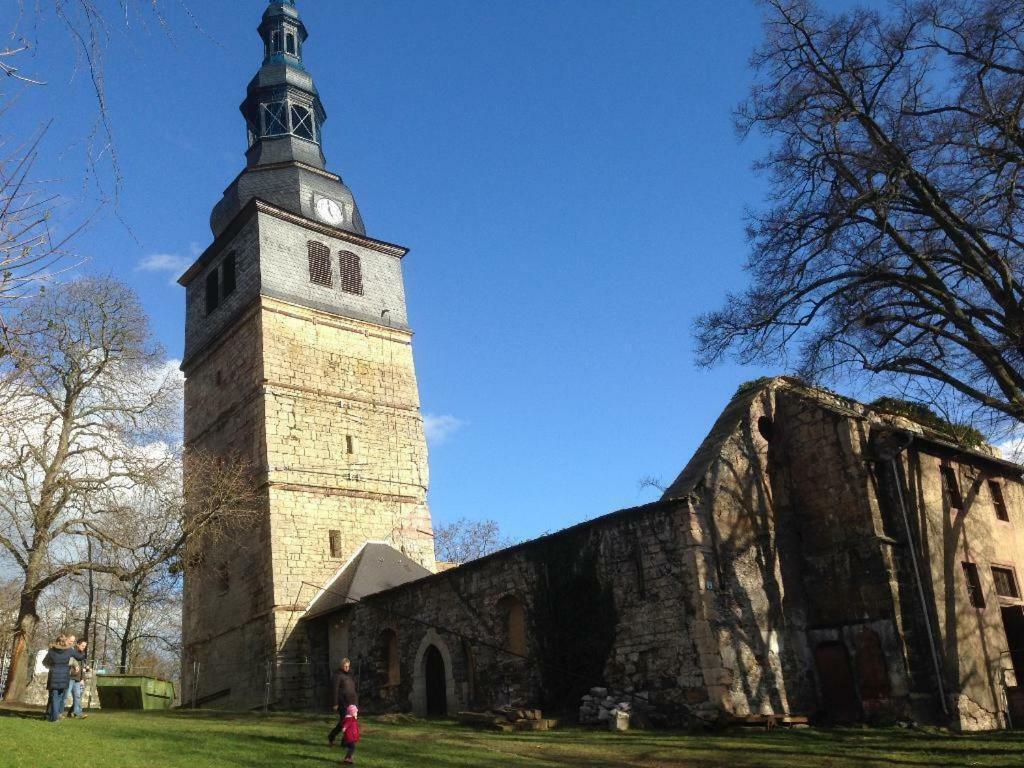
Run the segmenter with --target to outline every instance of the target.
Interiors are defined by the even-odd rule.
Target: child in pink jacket
[[[346,756],[343,762],[345,764],[353,764],[356,745],[360,738],[360,734],[358,722],[358,709],[354,704],[347,707],[345,718],[342,723],[342,744],[347,750]]]

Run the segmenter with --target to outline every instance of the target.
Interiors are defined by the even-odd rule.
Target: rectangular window
[[[1012,568],[998,567],[992,566],[992,572],[996,593],[1001,597],[1019,599],[1020,595],[1014,572]]]
[[[222,282],[223,286],[222,293],[224,297],[231,295],[234,291],[236,287],[236,257],[233,251],[225,257],[222,268]]]
[[[292,106],[291,111],[292,131],[295,135],[308,140],[315,140],[313,124],[313,114],[311,110],[303,106]]]
[[[263,136],[272,136],[281,135],[289,133],[288,122],[287,104],[284,102],[274,102],[262,105]]]
[[[218,269],[214,268],[206,277],[205,286],[205,299],[206,313],[210,314],[216,309],[219,303],[219,290]]]
[[[363,295],[363,285],[362,281],[360,257],[356,254],[349,252],[343,251],[339,253],[341,281],[342,290],[347,293],[358,295]]]
[[[308,248],[310,281],[315,284],[330,287],[332,283],[330,252],[327,246],[315,241],[308,241]]]
[[[271,34],[271,48],[273,53],[277,53],[281,52],[281,39],[279,31],[273,31]]]
[[[945,464],[940,469],[942,478],[943,490],[945,491],[950,507],[954,509],[963,509],[963,501],[959,486],[956,472],[954,468]]]
[[[976,608],[985,608],[985,602],[977,567],[974,563],[964,562],[963,567],[970,605]]]
[[[295,38],[294,34],[288,33],[286,36],[286,49],[287,53],[294,55],[296,53]]]
[[[1008,522],[1009,518],[1008,511],[1005,504],[1001,485],[998,481],[992,480],[988,480],[988,486],[997,519]]]
[[[330,556],[333,558],[342,558],[342,543],[340,530],[329,530],[329,538]]]

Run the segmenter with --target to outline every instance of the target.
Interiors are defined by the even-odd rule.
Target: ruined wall
[[[371,711],[426,709],[424,656],[431,644],[440,650],[449,679],[448,710],[488,707],[513,702],[566,711],[578,708],[580,695],[599,683],[640,703],[649,701],[651,715],[669,724],[692,722],[711,710],[690,628],[700,598],[693,591],[689,506],[672,502],[621,512],[366,599],[359,606],[310,626],[314,649],[323,655],[342,619],[348,647],[332,651],[350,656],[361,679],[361,705]],[[504,609],[510,597],[520,602],[525,611],[526,659],[502,652],[509,640]],[[400,675],[390,681],[383,639],[388,631],[397,635]]]
[[[954,724],[966,730],[998,728],[1006,725],[1006,702],[1003,690],[1004,676],[1011,684],[1016,683],[1001,609],[1019,610],[1021,599],[997,595],[992,566],[1013,570],[1024,554],[1021,530],[1024,496],[1018,477],[1014,472],[978,458],[922,446],[911,449],[901,459],[900,465],[907,485],[907,502],[915,535],[919,543],[926,589],[932,601],[940,660],[944,673],[948,706]],[[970,563],[976,568],[981,587],[980,598],[983,606],[973,604],[963,564]],[[1008,521],[998,519],[989,480],[1000,484]],[[959,502],[946,490],[939,470],[947,466],[956,477]]]

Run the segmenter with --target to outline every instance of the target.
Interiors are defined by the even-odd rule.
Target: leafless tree
[[[441,562],[461,564],[478,559],[494,552],[511,546],[514,542],[501,532],[499,524],[495,520],[475,521],[463,518],[446,525],[436,526],[435,531],[435,548],[437,560]]]
[[[1024,421],[1024,234],[1021,209],[1024,160],[1024,5],[1017,0],[930,0],[895,4],[887,14],[865,9],[830,16],[807,0],[766,0],[766,41],[753,57],[756,80],[749,99],[738,109],[737,124],[742,136],[760,130],[773,144],[758,166],[770,178],[770,201],[749,218],[751,284],[744,294],[728,296],[723,308],[697,320],[698,361],[709,366],[731,353],[741,361],[774,364],[794,352],[797,371],[812,379],[867,375],[929,396],[967,398],[993,417],[1009,423]]]
[[[46,290],[17,316],[15,332],[8,335],[9,355],[0,368],[0,550],[21,572],[22,578],[5,699],[20,697],[25,681],[25,650],[37,621],[40,598],[49,587],[69,577],[87,572],[106,573],[127,583],[160,565],[197,555],[200,540],[215,538],[223,525],[238,526],[237,518],[257,511],[246,466],[187,456],[196,468],[188,483],[204,483],[200,493],[182,485],[182,458],[175,442],[181,404],[180,376],[170,369],[150,333],[148,320],[132,290],[110,278],[84,278]]]

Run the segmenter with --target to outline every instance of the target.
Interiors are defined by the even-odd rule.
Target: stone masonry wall
[[[665,723],[686,724],[708,715],[707,696],[690,627],[696,608],[689,545],[690,511],[685,503],[672,502],[618,513],[366,599],[357,607],[343,611],[343,629],[335,616],[317,620],[309,627],[314,649],[323,655],[330,644],[353,659],[361,678],[361,705],[369,711],[426,711],[424,655],[431,644],[440,650],[448,677],[448,711],[494,706],[511,701],[564,711],[578,708],[580,695],[599,683],[638,703],[638,707]],[[519,601],[525,612],[527,660],[504,652],[508,639],[505,612],[509,599]],[[389,683],[384,637],[386,632],[397,633],[401,676]],[[347,647],[338,648],[333,633],[341,632]]]
[[[261,304],[270,517],[276,645],[290,664],[307,655],[303,633],[296,631],[297,621],[318,590],[368,539],[387,542],[431,571],[435,567],[432,530],[426,498],[428,484],[427,455],[409,332],[381,327],[264,297]],[[308,681],[284,672],[276,700],[304,705],[309,694]]]

